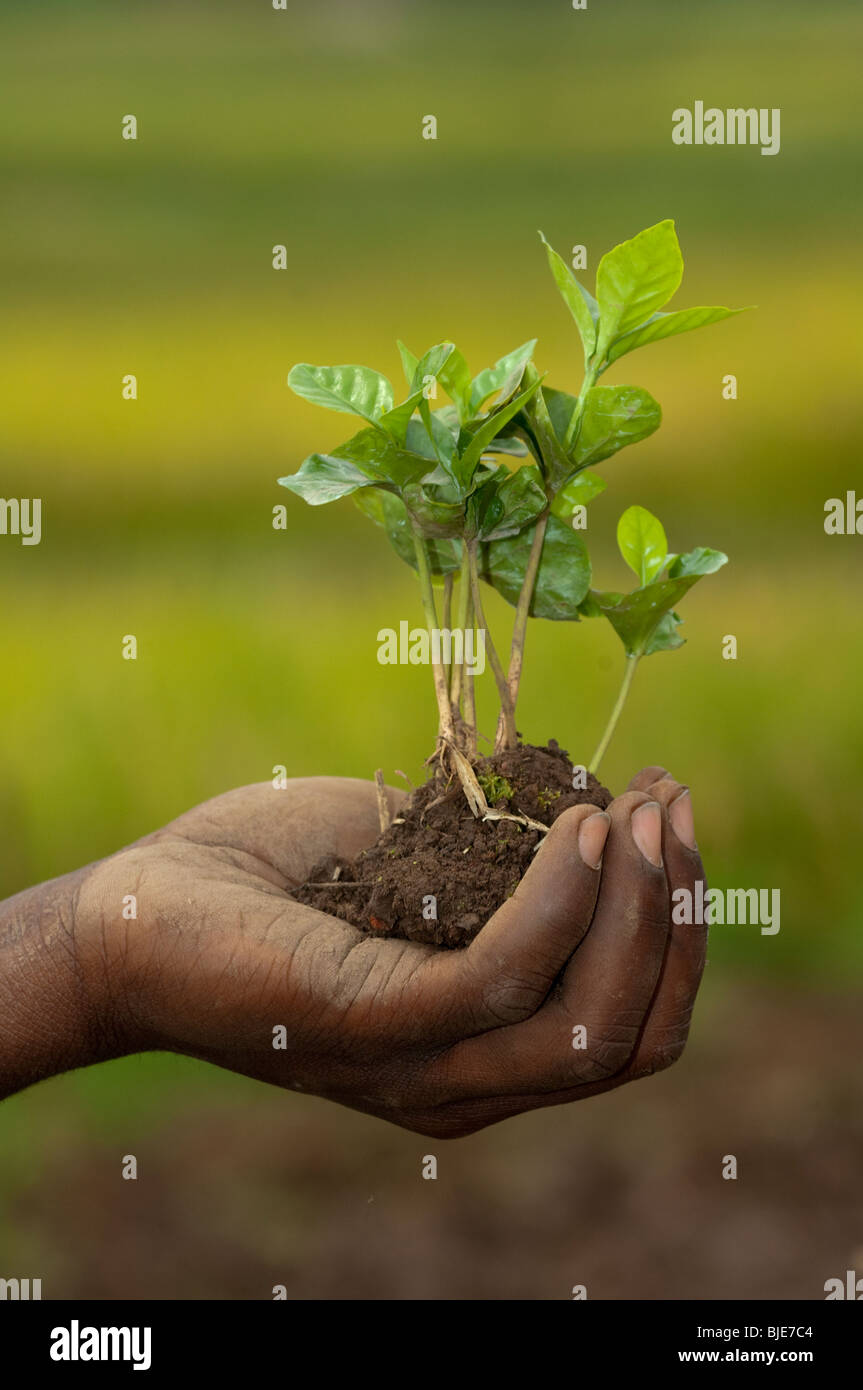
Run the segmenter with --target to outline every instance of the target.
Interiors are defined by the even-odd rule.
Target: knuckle
[[[643,1066],[639,1068],[639,1074],[647,1076],[667,1069],[680,1059],[685,1047],[685,1037],[657,1043],[651,1048],[646,1057]]]
[[[591,1075],[586,1080],[602,1080],[613,1076],[624,1069],[631,1056],[635,1040],[634,1035],[625,1037],[603,1037],[590,1052],[588,1062]]]
[[[532,978],[526,973],[499,981],[488,982],[483,992],[482,1003],[484,1016],[495,1026],[506,1026],[520,1022],[532,1015],[544,996],[547,982],[540,976]]]

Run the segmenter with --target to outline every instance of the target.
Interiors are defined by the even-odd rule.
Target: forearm
[[[76,939],[76,907],[81,885],[91,871],[90,866],[34,887],[0,903],[0,1099],[51,1075],[120,1054],[124,1050],[113,1035],[107,1003],[107,982],[100,984],[98,973],[83,971]]]

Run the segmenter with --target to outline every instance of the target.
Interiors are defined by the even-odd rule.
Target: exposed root
[[[380,828],[382,835],[389,827],[391,818],[388,805],[384,777],[382,769],[377,769],[374,775]]]
[[[487,813],[483,816],[483,820],[509,820],[545,835],[549,832],[549,827],[521,813],[510,813],[489,809]]]
[[[468,804],[474,816],[485,821],[511,821],[539,832],[543,835],[547,834],[549,827],[523,814],[497,810],[490,807],[484,792],[470,763],[453,743],[448,746]]]

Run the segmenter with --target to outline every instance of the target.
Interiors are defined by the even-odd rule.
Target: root
[[[380,828],[382,835],[389,827],[391,818],[388,805],[384,777],[382,769],[377,769],[374,775]]]
[[[511,821],[540,833],[544,836],[548,833],[549,827],[523,814],[500,811],[489,807],[485,794],[470,763],[455,745],[450,742],[449,749],[467,801],[472,813],[475,817],[484,821]]]

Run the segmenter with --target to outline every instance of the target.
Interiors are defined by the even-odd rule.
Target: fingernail
[[[633,814],[631,819],[632,833],[636,844],[645,858],[656,867],[662,867],[661,844],[661,809],[658,802],[652,801],[641,805]]]
[[[581,858],[590,867],[595,870],[600,869],[603,852],[611,823],[611,818],[604,812],[598,812],[587,817],[580,823],[578,833],[578,847]]]
[[[694,831],[694,818],[691,798],[688,789],[684,789],[671,803],[669,809],[669,821],[677,837],[685,846],[694,851],[697,847]]]

